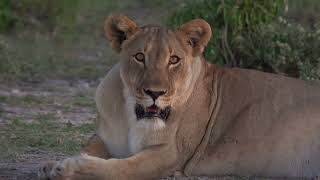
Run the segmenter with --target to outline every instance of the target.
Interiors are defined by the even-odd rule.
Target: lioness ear
[[[128,39],[139,29],[136,23],[131,20],[126,16],[122,15],[112,15],[107,18],[105,22],[104,31],[105,29],[105,34],[111,45],[113,49],[120,53],[121,50],[121,46],[124,41]]]
[[[210,39],[212,34],[210,25],[204,20],[200,19],[196,19],[191,21],[179,27],[178,30],[186,35],[188,39],[188,43],[194,48],[193,52],[193,56],[197,56],[203,53],[204,49],[208,43]]]

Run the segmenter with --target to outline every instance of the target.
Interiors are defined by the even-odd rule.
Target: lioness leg
[[[173,149],[168,147],[161,147],[157,146],[146,149],[139,153],[131,157],[124,159],[111,159],[107,160],[87,155],[82,155],[77,157],[71,158],[66,159],[54,167],[48,178],[52,180],[84,180],[82,179],[91,180],[136,180],[153,179],[169,175],[177,168],[177,155]]]
[[[81,154],[86,154],[92,156],[101,158],[106,159],[110,158],[109,154],[105,146],[105,145],[101,139],[98,135],[94,134],[89,140],[85,146],[81,151]],[[50,176],[52,176],[52,173],[57,173],[52,169],[55,169],[59,171],[60,162],[57,162],[52,161],[48,162],[39,168],[38,175],[40,180],[45,179],[51,179]]]

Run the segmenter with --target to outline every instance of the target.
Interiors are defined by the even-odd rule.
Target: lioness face
[[[144,27],[131,39],[123,44],[123,51],[121,51],[121,77],[124,82],[136,99],[136,112],[137,118],[153,117],[156,116],[162,119],[166,119],[169,115],[171,107],[174,105],[175,96],[178,94],[183,93],[189,84],[192,76],[191,69],[191,62],[193,59],[191,51],[187,46],[187,42],[184,44],[178,40],[175,34],[171,31],[157,27]]]
[[[107,19],[105,27],[107,37],[110,41],[114,49],[120,53],[121,60],[120,63],[120,75],[125,88],[134,99],[136,103],[135,108],[137,119],[156,117],[165,120],[169,117],[171,110],[183,102],[188,98],[188,92],[193,88],[191,84],[194,84],[196,72],[201,67],[200,56],[211,35],[211,30],[209,25],[203,20],[194,20],[184,25],[176,31],[169,30],[158,26],[151,26],[139,27],[132,21],[124,16],[112,16]]]

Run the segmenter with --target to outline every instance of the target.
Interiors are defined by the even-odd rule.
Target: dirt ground
[[[33,123],[39,114],[43,115],[51,113],[54,117],[54,123],[69,123],[77,125],[87,123],[92,123],[96,117],[96,112],[93,105],[93,93],[94,89],[91,84],[83,81],[75,82],[70,82],[63,80],[48,80],[44,82],[36,84],[22,84],[13,86],[5,85],[0,85],[0,96],[4,97],[8,97],[9,100],[0,102],[0,111],[4,114],[0,118],[0,128],[8,123],[13,119],[17,118],[22,119],[27,123]],[[35,179],[37,170],[40,164],[50,160],[59,160],[66,156],[65,154],[57,152],[45,151],[39,149],[35,149],[31,151],[24,152],[16,158],[5,160],[0,160],[0,180]],[[74,104],[79,96],[87,98],[86,101],[81,104],[76,105]],[[33,97],[27,103],[23,101],[27,97]]]

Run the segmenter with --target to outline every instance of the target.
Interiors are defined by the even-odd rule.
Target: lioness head
[[[176,30],[170,30],[163,27],[151,25],[140,27],[126,16],[118,15],[108,17],[105,24],[105,33],[107,38],[110,42],[113,49],[119,52],[121,58],[120,63],[120,75],[125,88],[135,100],[135,111],[137,119],[158,117],[163,120],[167,119],[172,109],[186,102],[194,87],[195,82],[201,70],[201,62],[200,58],[211,36],[211,29],[209,24],[203,20],[197,19],[191,21],[183,25]]]

